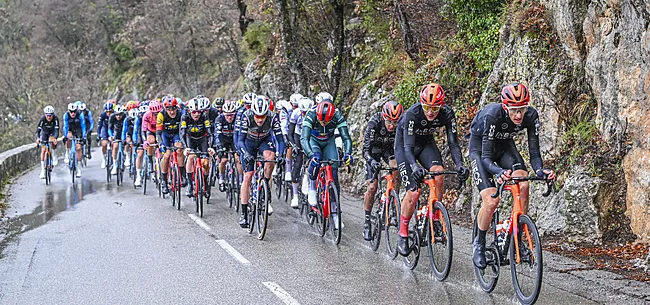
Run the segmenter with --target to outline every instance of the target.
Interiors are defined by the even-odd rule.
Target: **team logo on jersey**
[[[490,125],[490,127],[488,135],[490,138],[494,137],[495,129],[495,125]]]
[[[539,130],[540,124],[539,119],[539,118],[535,120],[534,129],[535,127],[535,134],[536,136],[540,133],[538,132]]]
[[[421,123],[422,126],[426,126],[428,123],[428,121],[426,120],[422,120]]]
[[[504,123],[501,125],[501,129],[507,129],[508,128],[508,124],[506,123]]]
[[[407,130],[407,134],[409,135],[413,135],[413,133],[414,121],[409,121],[409,125]]]
[[[385,135],[386,134],[386,130],[385,129],[381,129],[380,133],[381,135]]]

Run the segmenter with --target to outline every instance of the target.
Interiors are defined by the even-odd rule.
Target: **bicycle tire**
[[[399,231],[400,219],[401,207],[401,203],[395,191],[393,190],[385,203],[385,208],[384,210],[388,217],[385,221],[385,236],[386,250],[388,255],[391,259],[395,259],[398,255],[397,246],[397,235]]]
[[[442,202],[438,201],[434,203],[432,215],[437,215],[438,222],[434,216],[429,219],[429,226],[427,232],[427,240],[430,266],[435,279],[439,281],[444,281],[449,274],[453,258],[453,237],[451,223],[447,209]],[[435,223],[441,224],[442,236],[437,237],[435,233]],[[440,246],[445,247],[440,251],[436,251]],[[435,255],[439,252],[442,255]]]
[[[277,175],[273,177],[273,181],[276,191],[277,199],[280,200],[282,195],[282,188],[283,170],[279,169],[281,170],[278,170]]]
[[[145,159],[144,162],[146,162],[143,166],[141,174],[142,178],[141,179],[143,191],[143,195],[146,195],[147,184],[147,180],[149,180],[149,175],[148,160]]]
[[[500,256],[493,242],[488,244],[487,236],[494,236],[495,232],[494,231],[496,220],[493,216],[492,227],[488,229],[488,233],[486,235],[486,260],[488,264],[486,269],[482,270],[477,267],[472,263],[472,264],[477,282],[484,292],[491,293],[495,288],[499,279],[500,265]],[[472,237],[472,242],[478,234],[477,216],[474,221]],[[486,276],[486,271],[491,273]]]
[[[252,234],[255,229],[255,218],[256,220],[255,214],[257,210],[256,209],[256,205],[249,201],[248,204],[244,206],[243,204],[241,208],[248,208],[248,215],[249,223],[248,234]]]
[[[204,185],[202,169],[200,167],[197,172],[195,172],[197,183],[195,186],[197,189],[197,195],[198,199],[197,212],[202,219],[203,215],[204,205],[203,199],[204,191]]]
[[[267,230],[268,222],[268,209],[271,198],[269,198],[270,193],[268,187],[268,183],[265,179],[261,179],[261,184],[258,185],[258,191],[257,202],[253,203],[256,205],[257,210],[255,214],[257,217],[256,228],[257,226],[258,237],[257,235],[258,240],[262,240],[265,236]]]
[[[318,185],[317,190],[317,203],[316,214],[312,222],[316,222],[317,224],[317,229],[320,236],[322,237],[325,235],[326,231],[326,219],[324,216],[324,204],[322,200],[323,196],[320,194],[324,194],[323,186],[322,185]]]
[[[241,208],[241,186],[239,180],[239,174],[237,170],[235,168],[235,176],[234,180],[235,184],[234,193],[234,197],[236,208],[236,212],[239,213]]]
[[[105,162],[106,168],[105,166],[107,177],[107,183],[110,183],[111,179],[111,172],[112,154],[111,150],[107,150],[106,157],[105,156],[106,160]],[[111,143],[107,144],[110,145],[110,144]]]
[[[328,205],[329,209],[328,218],[329,226],[329,230],[336,245],[340,244],[342,233],[342,218],[338,191],[334,183],[330,183],[327,185],[329,194],[330,201]]]
[[[381,239],[381,228],[383,225],[382,217],[383,219],[383,203],[377,203],[382,200],[380,196],[375,196],[375,199],[373,203],[373,207],[371,215],[370,222],[372,227],[370,232],[371,236],[371,240],[369,242],[372,250],[377,251],[380,245]]]
[[[51,167],[52,162],[51,153],[48,148],[46,151],[46,157],[44,169],[45,169],[45,179],[46,185],[50,185],[51,183]]]
[[[180,173],[180,168],[179,170],[178,164],[175,165],[176,171],[176,175],[173,183],[175,183],[175,194],[176,198],[177,210],[180,210],[181,206],[182,194],[182,185]]]
[[[517,229],[512,232],[518,232],[518,236],[514,234],[510,236],[510,266],[513,286],[518,299],[523,304],[535,304],[541,290],[543,271],[543,261],[540,237],[534,223],[530,217],[526,215],[520,215]],[[523,291],[521,283],[519,280],[530,279],[534,281],[533,286],[529,293]],[[519,250],[521,258],[521,262],[517,264],[516,257],[515,237],[519,240]],[[528,275],[523,275],[521,271],[525,271],[527,269],[536,273]],[[529,242],[534,249],[529,249]]]
[[[122,183],[122,182],[120,178],[121,174],[121,169],[122,153],[119,151],[118,151],[116,163],[117,170],[116,171],[116,183],[119,187]]]
[[[285,203],[290,203],[293,197],[293,193],[292,189],[291,182],[285,181],[283,181],[284,193],[284,199]]]

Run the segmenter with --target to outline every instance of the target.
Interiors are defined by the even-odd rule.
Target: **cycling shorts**
[[[396,137],[395,144],[395,158],[401,178],[402,183],[405,189],[413,191],[417,190],[420,181],[416,181],[413,177],[413,170],[406,160],[405,153],[405,149],[402,137]],[[432,166],[443,166],[441,155],[434,141],[430,142],[416,145],[413,150],[413,154],[422,167],[429,171]]]
[[[208,148],[208,141],[207,137],[202,137],[204,138],[194,139],[190,139],[187,143],[190,149],[194,150],[198,150],[202,152],[207,152]]]
[[[161,135],[162,143],[159,143],[163,146],[166,147],[170,147],[174,145],[176,143],[180,143],[180,137],[178,133],[173,134],[169,134],[164,131],[163,131]]]
[[[378,154],[371,154],[370,156],[374,159],[379,162],[382,162],[382,160],[386,163],[384,164],[389,164],[389,161],[395,159],[395,157],[391,152],[387,151],[383,151]],[[373,168],[371,167],[370,162],[365,162],[365,176],[366,180],[374,180],[378,178],[378,172],[375,172]]]
[[[246,139],[244,143],[246,151],[250,153],[254,157],[266,151],[271,151],[275,153],[276,151],[275,145],[272,137],[270,135],[261,140],[252,140]],[[254,170],[254,162],[245,163],[241,155],[241,163],[243,166],[245,172],[249,172]]]
[[[496,187],[494,177],[482,163],[481,157],[482,149],[482,138],[479,136],[471,136],[469,144],[469,155],[471,163],[472,177],[473,184],[478,188],[479,192],[487,188],[492,188]],[[495,147],[499,147],[493,154],[495,163],[502,168],[506,169],[521,170],[526,170],[525,162],[517,149],[513,139],[500,140]]]

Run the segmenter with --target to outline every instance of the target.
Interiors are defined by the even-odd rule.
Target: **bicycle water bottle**
[[[496,232],[497,230],[497,245],[501,248],[505,247],[506,232],[504,224],[501,222],[500,221],[497,225]]]

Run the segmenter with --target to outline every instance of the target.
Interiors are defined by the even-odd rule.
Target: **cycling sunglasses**
[[[170,106],[165,109],[168,111],[178,110],[178,107],[176,106]]]
[[[204,112],[201,110],[195,110],[190,112],[192,113],[190,114],[201,114]]]
[[[50,117],[54,114],[45,114],[46,117]]]
[[[425,112],[438,112],[441,108],[441,106],[437,105],[432,106],[428,105],[422,104],[422,107]]]
[[[260,116],[256,115],[254,115],[255,119],[266,119],[267,115]]]
[[[390,120],[386,119],[385,121],[386,125],[392,126],[396,126],[398,123],[398,121],[394,120]]]
[[[528,107],[528,105],[524,105],[526,106],[509,106],[511,107],[506,106],[507,111],[510,113],[512,112],[513,113],[517,114],[524,113],[527,111]]]

